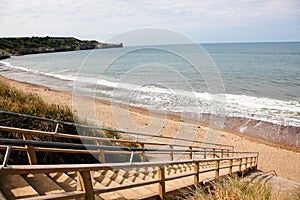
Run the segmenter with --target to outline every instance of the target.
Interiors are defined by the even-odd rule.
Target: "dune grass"
[[[252,183],[241,178],[235,177],[226,177],[217,182],[215,182],[208,186],[203,188],[197,188],[186,195],[185,199],[192,200],[286,200],[290,198],[283,194],[273,190],[271,186],[258,182]],[[296,193],[296,199],[300,200],[300,193]]]
[[[0,110],[8,111],[18,113],[58,120],[72,122],[74,122],[73,114],[70,108],[56,105],[49,105],[39,97],[37,95],[29,94],[23,92],[11,87],[5,83],[0,82]],[[38,120],[0,114],[1,125],[6,126],[54,132],[57,123],[54,123]],[[68,154],[58,153],[43,153],[37,152],[39,164],[81,163],[94,163],[98,161],[91,155],[75,155],[69,156]],[[84,132],[88,135],[96,135],[100,137],[119,138],[121,137],[115,131],[100,131],[89,129],[85,129]],[[27,164],[28,162],[25,152],[12,151],[10,163],[17,164]],[[82,143],[82,141],[78,140],[69,139],[53,137],[44,137],[33,135],[33,140],[52,141],[63,142]],[[78,134],[75,126],[59,125],[58,132],[76,135]],[[0,131],[0,137],[21,139],[22,138],[21,134],[12,133],[3,131]],[[114,159],[126,160],[129,158],[120,155],[118,159],[115,155]],[[0,160],[2,160],[4,155],[4,151],[1,151],[0,156]],[[113,144],[105,144],[109,146]]]

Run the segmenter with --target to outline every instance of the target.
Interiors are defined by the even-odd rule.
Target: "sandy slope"
[[[100,122],[99,125],[113,128],[140,132],[181,137],[183,134],[186,138],[203,140],[207,136],[216,136],[215,140],[211,138],[208,140],[216,141],[219,143],[229,144],[234,146],[236,151],[255,151],[259,152],[258,169],[265,171],[274,171],[278,176],[300,183],[300,153],[270,146],[259,142],[255,142],[255,140],[243,137],[241,135],[211,128],[207,124],[191,122],[184,122],[179,117],[173,116],[163,116],[155,114],[149,115],[149,112],[141,109],[117,105],[106,102],[80,98],[80,100],[76,99],[73,109],[78,114],[84,114]],[[72,95],[70,94],[58,91],[54,91],[44,87],[19,82],[0,77],[0,81],[6,82],[10,85],[22,91],[39,95],[43,99],[50,104],[52,103],[60,105],[72,106]]]

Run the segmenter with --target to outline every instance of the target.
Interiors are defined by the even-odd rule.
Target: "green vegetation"
[[[0,38],[0,57],[6,55],[6,56],[10,54],[15,55],[21,55],[39,53],[44,53],[64,51],[83,50],[88,49],[103,48],[122,47],[122,44],[113,44],[101,43],[95,40],[80,40],[73,37],[51,37],[48,36],[44,37],[30,37],[8,38]]]
[[[38,96],[24,93],[8,86],[7,84],[0,82],[0,110],[1,110],[25,114],[57,120],[73,122],[73,116],[71,110],[67,107],[63,107],[55,105],[50,105],[46,103],[40,98]],[[94,163],[98,162],[92,155],[84,154],[85,155],[76,154],[68,155],[70,154],[56,153],[47,153],[37,152],[37,157],[39,164],[85,163]],[[54,131],[57,125],[54,123],[21,117],[11,116],[1,114],[0,117],[1,125],[6,126],[47,131]],[[9,164],[28,164],[27,156],[25,152],[13,151],[11,154]],[[119,138],[120,136],[113,131],[99,131],[88,129],[82,130],[88,135],[96,135],[102,137],[106,137]],[[81,143],[81,140],[68,139],[53,137],[43,137],[34,135],[33,140],[51,141],[64,142]],[[60,125],[57,132],[77,135],[77,130],[75,126]],[[121,161],[129,161],[128,155],[122,155],[111,157],[107,154],[106,160],[110,162]],[[19,134],[4,131],[0,131],[0,137],[7,138],[15,138],[20,139],[23,137]],[[0,151],[0,160],[3,160],[5,151]],[[92,140],[92,144],[96,144]],[[111,145],[111,143],[107,143],[107,145]]]
[[[280,194],[272,189],[271,186],[258,182],[252,183],[248,181],[244,180],[240,178],[234,177],[232,178],[228,177],[223,179],[222,178],[219,182],[215,182],[210,185],[204,188],[198,188],[194,191],[191,192],[191,194],[187,195],[186,199],[193,200],[228,200],[226,199],[235,200],[284,200],[289,198],[283,194]],[[300,193],[296,193],[297,198],[295,199],[300,199]]]

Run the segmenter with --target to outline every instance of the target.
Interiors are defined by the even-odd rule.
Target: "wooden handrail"
[[[168,143],[152,142],[141,141],[127,140],[122,139],[104,138],[93,136],[84,136],[68,134],[51,132],[44,131],[34,130],[19,128],[3,126],[0,126],[0,130],[2,131],[6,131],[16,133],[21,133],[27,135],[32,135],[49,136],[63,138],[72,139],[96,141],[101,141],[125,143],[137,144],[144,145],[150,145],[167,146],[171,146],[193,148],[201,148],[201,147],[193,145],[173,144]],[[212,148],[206,147],[206,149],[224,150],[228,150],[228,148]]]
[[[256,165],[256,163],[253,163],[253,158],[257,159],[258,155],[254,156],[248,156],[224,158],[201,159],[193,160],[176,161],[164,162],[157,162],[151,163],[147,162],[139,163],[128,163],[122,164],[118,163],[110,164],[76,164],[54,165],[16,165],[5,167],[0,170],[0,175],[12,175],[17,174],[19,175],[31,173],[32,174],[42,173],[63,172],[73,172],[75,171],[79,173],[79,177],[82,184],[84,194],[87,199],[93,199],[95,194],[120,190],[130,188],[143,186],[158,183],[159,198],[163,199],[165,198],[166,190],[166,182],[172,180],[179,179],[190,176],[194,176],[194,182],[193,184],[197,186],[200,182],[199,178],[199,174],[206,173],[206,172],[215,171],[215,179],[218,179],[220,175],[220,170],[229,169],[228,174],[232,176],[232,167],[239,166],[241,170],[243,166],[245,166],[244,170],[252,169],[253,164]],[[115,186],[111,187],[107,187],[99,189],[93,188],[90,172],[93,171],[113,169],[132,169],[143,168],[146,167],[157,167],[158,179],[154,180],[140,182],[124,185]],[[165,167],[181,164],[194,164],[194,170],[195,171],[167,177],[165,175]],[[203,170],[199,170],[199,166],[204,163],[210,163],[215,161],[215,165],[208,169]],[[242,162],[238,164],[233,164],[233,161],[243,161],[243,159],[248,160],[248,157],[250,161],[246,162]],[[63,193],[64,197],[68,197],[67,192]],[[226,165],[221,165],[224,160]],[[251,166],[246,166],[249,162]],[[228,160],[230,161],[228,166]],[[45,199],[41,197],[40,199]]]
[[[161,136],[149,134],[133,132],[121,130],[117,130],[106,128],[94,126],[92,126],[76,123],[63,121],[50,119],[49,118],[45,118],[34,116],[23,114],[6,111],[0,110],[0,114],[15,116],[21,117],[28,118],[50,122],[58,124],[62,124],[72,126],[97,130],[112,131],[117,133],[133,135],[137,136],[141,135],[142,136],[146,136],[158,138],[169,139],[180,141],[193,142],[200,144],[210,145],[215,146],[222,146],[227,148],[231,148],[233,151],[233,146],[221,144],[205,142],[192,140],[183,138],[179,138],[167,136]]]

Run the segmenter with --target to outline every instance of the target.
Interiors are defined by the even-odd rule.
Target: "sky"
[[[197,42],[204,43],[227,42],[258,42],[281,41],[300,41],[300,0],[215,0],[211,1],[203,0],[100,0],[86,0],[82,1],[74,0],[54,0],[50,1],[38,0],[0,0],[0,37],[39,36],[72,36],[82,39],[95,39],[99,41],[106,41],[115,36],[124,32],[138,29],[149,28],[157,28],[170,30],[181,33]]]

